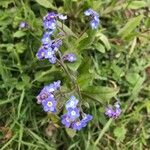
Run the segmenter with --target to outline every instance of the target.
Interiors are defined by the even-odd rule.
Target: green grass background
[[[54,149],[66,150],[150,150],[150,0],[141,0],[137,1],[133,0],[0,0],[0,150],[56,150]],[[66,130],[61,124],[58,116],[45,115],[40,106],[36,104],[36,97],[40,89],[46,84],[58,79],[62,80],[63,84],[67,89],[70,82],[59,66],[52,66],[46,61],[39,62],[36,57],[36,53],[40,45],[40,40],[43,32],[42,23],[42,17],[49,11],[55,11],[67,14],[68,18],[64,29],[68,36],[64,41],[62,52],[71,51],[76,53],[80,59],[75,63],[67,66],[76,76],[84,100],[83,107],[84,111],[93,115],[94,119],[89,124],[86,128],[76,133],[68,129]],[[85,32],[83,32],[88,23],[83,13],[87,8],[91,8],[97,11],[100,15],[101,25],[97,31],[93,31],[88,28]],[[113,120],[107,118],[104,114],[104,109],[107,104],[113,104],[116,99],[120,99],[122,111],[120,118]],[[19,30],[19,25],[21,21],[26,21],[30,25],[30,29]]]

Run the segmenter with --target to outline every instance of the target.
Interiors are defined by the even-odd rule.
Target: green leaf
[[[77,80],[78,84],[81,89],[85,89],[86,88],[90,85],[92,84],[93,80],[93,75],[89,73],[83,73],[85,74],[80,74]]]
[[[131,1],[127,6],[128,9],[137,9],[148,6],[148,4],[144,1]]]
[[[119,30],[118,35],[122,36],[124,38],[130,34],[140,23],[143,18],[143,15],[141,15],[130,19],[125,25],[122,29]]]
[[[118,88],[114,88],[99,86],[89,86],[88,88],[82,91],[82,94],[86,97],[90,98],[94,100],[101,101],[99,102],[107,101],[109,100],[117,94],[119,90]]]
[[[112,63],[111,69],[112,69],[114,73],[113,76],[116,80],[119,80],[123,75],[124,77],[124,70],[116,64]]]
[[[145,76],[142,77],[140,76],[134,86],[132,92],[132,98],[136,98],[134,97],[138,96],[139,93],[142,88],[142,85],[145,80]]]
[[[123,141],[125,139],[125,135],[127,131],[124,126],[120,127],[115,128],[114,133],[114,134],[117,138],[118,141]]]
[[[135,85],[138,80],[140,77],[141,76],[137,73],[132,72],[134,73],[129,73],[126,75],[126,79],[130,84]]]
[[[26,45],[23,43],[17,43],[16,45],[15,43],[15,48],[17,53],[23,53],[26,49]]]
[[[105,53],[105,48],[102,44],[98,43],[95,43],[94,45],[96,49],[97,50],[102,53]]]
[[[88,37],[83,39],[83,40],[80,41],[78,47],[76,48],[81,50],[82,49],[86,49],[90,47],[93,42],[94,42],[95,38],[96,31],[94,30],[89,30],[88,32],[87,30]]]
[[[98,32],[96,36],[104,43],[104,44],[107,50],[111,49],[111,47],[107,37],[103,34],[99,32],[99,34]]]
[[[46,8],[50,8],[56,10],[56,7],[53,6],[52,2],[51,2],[48,0],[36,0],[37,3]]]
[[[73,36],[77,38],[77,35],[68,27],[64,24],[63,25],[63,31],[69,36]],[[57,21],[57,24],[59,28],[62,28],[62,23],[59,21]]]
[[[24,32],[20,30],[18,31],[16,31],[13,35],[13,37],[17,37],[18,38],[22,37],[26,35],[26,32]]]
[[[14,0],[1,0],[0,2],[0,6],[5,7],[3,8],[8,8],[8,5],[14,2],[12,1]]]

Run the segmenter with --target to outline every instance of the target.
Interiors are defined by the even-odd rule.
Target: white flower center
[[[50,41],[49,40],[48,36],[46,39],[46,42]]]
[[[44,53],[43,51],[41,55],[42,55],[42,56],[43,58],[45,54]]]
[[[52,102],[49,101],[47,104],[48,107],[51,107],[52,106]]]
[[[77,113],[74,111],[72,111],[71,114],[73,116]]]

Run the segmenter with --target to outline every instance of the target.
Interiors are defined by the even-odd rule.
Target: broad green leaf
[[[131,73],[127,73],[126,77],[125,75],[127,81],[131,84],[134,85],[135,85],[138,80],[140,77],[141,76],[137,73],[133,73],[135,72]]]
[[[83,39],[88,38],[88,34],[86,33],[84,33],[78,40],[77,38],[77,43],[78,43],[83,40]]]
[[[145,80],[145,76],[142,77],[140,76],[134,86],[132,92],[132,96],[134,99],[137,95],[138,96],[139,93],[142,88],[142,85]]]
[[[16,31],[13,35],[13,37],[17,37],[18,38],[22,37],[26,35],[26,32],[24,32],[20,30],[18,31]]]
[[[73,46],[73,48],[75,48],[76,49],[81,41],[87,38],[88,38],[88,34],[86,33],[85,33],[81,36],[79,36],[79,37],[75,42]]]
[[[87,31],[88,36],[89,37],[85,38],[79,42],[79,45],[77,49],[81,49],[80,50],[82,49],[86,49],[90,47],[93,42],[94,42],[95,38],[96,31],[94,30],[91,30]]]
[[[83,90],[82,93],[84,96],[90,98],[94,100],[101,101],[99,102],[107,101],[109,100],[117,94],[119,90],[118,88],[114,88],[99,86],[89,86],[88,88]]]
[[[105,48],[102,44],[98,43],[95,43],[94,45],[96,49],[97,50],[102,53],[105,53]]]
[[[115,137],[117,137],[117,141],[123,141],[125,139],[125,135],[127,131],[125,127],[123,126],[121,127],[119,127],[115,128],[114,133]]]
[[[97,39],[100,39],[104,44],[107,50],[111,49],[111,47],[107,37],[103,34],[99,32],[98,32],[96,36],[99,38]]]
[[[80,74],[77,80],[78,84],[81,89],[84,89],[91,85],[93,81],[93,75],[89,73],[83,73],[85,74]]]
[[[142,15],[132,18],[126,23],[124,27],[119,30],[118,35],[122,36],[124,38],[130,34],[140,23],[143,18],[143,15]]]
[[[51,2],[48,0],[36,0],[36,2],[40,4],[42,6],[46,8],[50,8],[55,10],[56,9],[53,5],[52,2]]]
[[[8,8],[8,5],[14,2],[12,1],[14,0],[1,0],[0,2],[0,6],[5,7],[3,8]]]
[[[51,74],[58,70],[56,68],[55,66],[52,66],[52,68],[46,71],[37,71],[34,75],[34,80],[32,82],[38,81],[39,82],[45,82],[43,81],[47,80],[48,77],[50,79],[54,77],[52,76],[50,76],[50,72]]]
[[[127,3],[127,8],[130,9],[137,9],[148,6],[148,4],[144,1],[131,1],[128,5]]]
[[[73,36],[77,38],[77,35],[68,27],[64,24],[63,25],[63,31],[69,36]],[[59,21],[57,21],[58,28],[59,27],[62,31],[62,23]]]

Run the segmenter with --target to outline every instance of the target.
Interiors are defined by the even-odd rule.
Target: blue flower
[[[119,117],[121,113],[121,109],[120,108],[116,108],[114,112],[113,117],[115,119]]]
[[[48,111],[55,113],[56,111],[56,105],[57,103],[55,99],[50,97],[46,98],[48,99],[42,101],[42,105],[45,112],[50,112]]]
[[[46,49],[43,47],[41,47],[38,51],[36,55],[39,60],[46,58],[45,57]]]
[[[93,116],[88,114],[84,114],[84,116],[82,120],[81,121],[84,128],[90,120],[91,121],[93,118]]]
[[[54,51],[51,51],[53,50],[49,48],[45,53],[45,58],[49,58],[47,59],[54,57]]]
[[[50,37],[50,32],[45,32],[41,41],[42,41],[42,44],[51,44],[52,43]]]
[[[92,120],[93,118],[93,116],[88,114],[84,114],[83,121],[87,123],[88,122]]]
[[[57,81],[56,81],[44,87],[45,90],[51,93],[52,92],[53,92],[59,89],[60,87],[60,85],[61,81],[59,80]]]
[[[37,99],[37,103],[40,104],[41,104],[43,100],[47,99],[49,96],[52,97],[54,96],[50,94],[52,93],[48,93],[46,90],[42,90],[36,98]]]
[[[52,64],[56,63],[56,59],[57,60],[55,55],[52,56],[54,57],[49,58],[49,62]]]
[[[50,12],[45,16],[44,16],[43,20],[46,21],[47,20],[51,20],[56,18],[57,16],[58,15],[54,12]]]
[[[54,20],[50,20],[52,21],[44,21],[43,24],[45,30],[54,30],[56,27],[56,21]]]
[[[108,106],[105,110],[105,115],[106,115],[111,118],[112,116],[113,118],[114,112],[114,111],[112,107],[110,106]]]
[[[87,16],[89,16],[93,14],[93,10],[91,9],[86,9],[88,10],[84,11],[84,14]]]
[[[68,54],[63,56],[63,60],[68,60],[66,61],[73,62],[77,60],[75,59],[77,59],[75,54],[74,53],[70,53]]]
[[[80,130],[84,127],[84,123],[81,121],[76,121],[78,122],[73,122],[72,125],[72,129],[76,130]]]
[[[44,87],[36,98],[37,98],[37,103],[39,103],[40,105],[41,102],[49,97],[50,98],[54,98],[54,95],[52,93],[60,88],[61,84],[60,86],[61,82],[59,79],[58,81],[56,81],[48,85],[44,86]]]
[[[97,29],[99,24],[99,21],[95,20],[92,20],[90,23],[92,29]]]
[[[62,44],[62,40],[54,40],[51,46],[52,48],[55,52],[58,51],[59,48]]]
[[[91,19],[90,24],[90,25],[92,29],[97,29],[99,25],[100,22],[98,13],[95,11],[91,9],[86,10],[84,13],[86,16],[91,16],[92,21]]]
[[[61,85],[60,86],[61,82],[60,80],[53,82],[53,87],[54,85],[56,91],[57,90],[59,89]]]
[[[71,121],[75,121],[80,115],[79,113],[79,109],[77,108],[68,108],[67,114]]]
[[[108,117],[113,118],[115,119],[119,117],[121,113],[120,105],[119,102],[117,102],[114,104],[114,108],[111,107],[113,106],[109,106],[105,109],[105,113]]]
[[[67,114],[61,116],[61,121],[63,125],[65,125],[68,129],[70,127],[71,123],[71,121]]]
[[[49,91],[51,90],[48,90],[47,86],[44,86],[44,87],[41,91],[36,98],[37,98],[37,103],[40,104],[41,102],[49,97],[52,98],[54,98],[54,95]]]
[[[19,26],[20,29],[27,28],[28,27],[28,23],[23,21],[22,21]]]
[[[75,98],[76,97],[72,95],[68,101],[66,103],[66,108],[68,111],[68,108],[76,108],[77,105],[79,101]]]
[[[50,13],[48,13],[43,19],[43,25],[45,30],[54,30],[56,27],[56,16],[58,15],[53,12]]]

